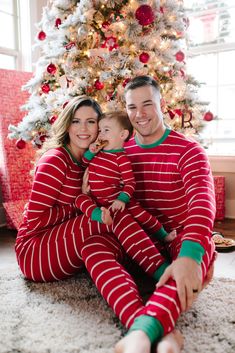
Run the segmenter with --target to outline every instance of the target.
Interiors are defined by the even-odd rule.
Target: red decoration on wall
[[[29,198],[32,182],[32,176],[29,174],[33,167],[31,162],[35,160],[35,151],[30,143],[26,143],[24,150],[19,150],[16,146],[16,141],[8,138],[9,131],[8,128],[9,124],[17,125],[23,118],[25,112],[21,111],[20,108],[27,100],[29,96],[28,92],[21,90],[22,86],[32,78],[32,73],[29,73],[20,71],[0,69],[0,94],[1,98],[0,111],[0,180],[2,192],[2,197],[6,214],[6,219],[8,228],[18,228],[19,224],[21,223],[25,201]]]
[[[155,16],[153,11],[151,7],[152,6],[146,5],[143,5],[139,6],[135,13],[135,16],[138,21],[140,25],[145,26],[152,24],[154,22]]]
[[[214,181],[215,192],[216,206],[216,215],[215,219],[218,220],[223,220],[225,217],[225,177],[223,176],[215,176],[213,177]]]

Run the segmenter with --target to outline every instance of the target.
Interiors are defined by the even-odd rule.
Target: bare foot
[[[183,345],[183,337],[179,330],[174,329],[171,333],[164,336],[157,346],[156,353],[180,353],[182,349]]]
[[[170,242],[173,241],[176,237],[177,235],[176,230],[171,231],[163,240],[166,242]]]
[[[150,341],[148,337],[144,332],[140,330],[136,330],[131,332],[123,338],[116,344],[115,349],[115,353],[150,353],[151,349],[151,345]]]
[[[111,215],[110,216],[110,211],[106,208],[105,207],[101,207],[102,214],[101,217],[103,223],[107,225],[111,225],[113,221]]]

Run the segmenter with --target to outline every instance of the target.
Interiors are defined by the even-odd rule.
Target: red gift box
[[[223,220],[225,217],[225,177],[223,176],[215,176],[213,177],[214,181],[215,192],[216,206],[216,215],[215,220]]]
[[[3,204],[6,211],[6,216],[7,226],[10,228],[17,228],[22,218],[22,216],[24,201],[28,199],[30,193],[32,182],[32,176],[29,174],[33,167],[32,163],[35,158],[35,151],[30,143],[26,144],[26,148],[20,150],[15,146],[16,141],[8,138],[9,131],[8,128],[9,124],[17,125],[22,120],[25,113],[20,110],[20,107],[25,104],[28,98],[28,93],[21,90],[22,86],[32,77],[32,73],[21,72],[12,70],[6,70],[0,69],[0,94],[1,98],[0,111],[0,176],[2,191]]]

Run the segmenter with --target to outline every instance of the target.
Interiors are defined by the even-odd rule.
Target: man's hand
[[[113,212],[120,210],[122,211],[124,210],[126,205],[123,201],[119,200],[115,200],[112,204],[111,208]]]
[[[176,282],[176,285],[182,311],[185,311],[189,309],[196,297],[202,289],[202,275],[201,266],[194,260],[190,258],[186,257],[179,257],[167,268],[161,277],[157,285],[158,288],[165,284],[169,278],[173,278]]]

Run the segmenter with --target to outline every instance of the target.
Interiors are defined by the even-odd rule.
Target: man
[[[214,246],[211,236],[215,214],[215,202],[213,181],[208,160],[204,150],[196,141],[188,139],[184,135],[171,130],[164,125],[161,109],[161,100],[159,87],[156,81],[148,76],[138,76],[128,83],[125,89],[126,108],[130,120],[136,132],[135,136],[126,144],[125,148],[132,164],[136,180],[136,188],[135,197],[142,205],[148,211],[158,218],[168,232],[173,229],[177,230],[178,236],[166,249],[170,255],[172,263],[165,271],[157,284],[157,288],[161,288],[174,280],[180,304],[181,311],[186,311],[191,305],[200,291],[212,276],[212,270],[208,271],[213,261],[214,255]],[[142,331],[141,326],[134,323],[129,334],[117,344],[116,349],[117,353],[142,352],[149,352],[148,332]],[[164,318],[159,321],[164,329],[165,339],[158,345],[157,352],[179,352],[182,345],[182,339],[176,331],[169,335],[169,325]],[[172,311],[171,307],[163,306],[167,316]],[[140,342],[145,342],[143,347],[139,350]]]

